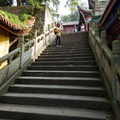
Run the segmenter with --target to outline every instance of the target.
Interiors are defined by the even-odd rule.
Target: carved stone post
[[[103,66],[104,68],[103,63],[103,58],[104,54],[103,56],[102,46],[105,45],[106,47],[107,43],[107,34],[105,30],[102,30],[100,34],[101,38],[100,36],[101,39],[99,40],[101,40],[100,45],[100,53],[101,53],[100,57],[101,55],[100,60],[100,66],[102,67],[100,67],[102,71]]]
[[[95,36],[99,36],[99,27],[95,27]]]
[[[112,46],[113,56],[114,60],[114,64],[119,63],[120,63],[120,40],[117,40],[113,42]]]
[[[48,32],[48,37],[47,46],[49,44],[50,40],[50,33],[51,35],[50,30],[50,24],[48,24],[48,28],[49,34]]]
[[[103,44],[107,45],[107,34],[105,30],[102,30],[101,33],[101,44]]]
[[[24,35],[20,35],[19,38],[18,47],[22,48],[21,49],[20,54],[20,67],[21,69],[24,63]]]
[[[43,48],[45,46],[46,40],[45,29],[43,29]]]
[[[92,30],[92,22],[90,20],[89,25],[89,30],[91,28]]]
[[[52,27],[53,29],[54,25],[52,22]]]
[[[93,46],[95,50],[96,53],[96,48],[97,44],[96,46],[97,42],[96,44],[96,39],[99,35],[99,28],[97,27],[94,28],[95,34],[93,34],[94,36],[92,39]],[[95,39],[94,40],[94,38],[95,38]]]
[[[118,62],[120,65],[120,40],[117,40],[113,42],[112,45],[112,68],[113,72],[112,79],[112,88],[114,100],[117,101],[117,99],[118,93],[117,95],[118,91],[118,87],[117,84],[118,82],[116,78],[117,78],[116,74],[115,73],[115,66]]]
[[[37,30],[35,30],[35,40],[34,51],[34,55],[38,54],[37,53]]]
[[[48,24],[48,32],[50,29],[50,24]]]

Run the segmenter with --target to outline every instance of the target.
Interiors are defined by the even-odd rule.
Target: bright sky
[[[58,14],[62,15],[66,15],[70,14],[70,11],[68,7],[64,7],[64,5],[65,5],[67,0],[60,0],[60,4],[58,12]],[[81,0],[82,2],[86,2],[88,5],[88,0]],[[79,1],[80,0],[78,0],[78,1]]]
[[[17,6],[16,5],[16,0],[13,0],[13,5]]]
[[[69,8],[68,7],[64,7],[64,5],[66,5],[67,0],[60,0],[60,4],[59,8],[58,13],[60,16],[63,15],[67,15],[71,13]],[[88,0],[77,0],[80,1],[84,2],[88,4]],[[13,0],[15,7],[16,5],[16,0]]]

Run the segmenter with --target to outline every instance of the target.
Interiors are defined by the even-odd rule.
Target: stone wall
[[[33,7],[31,6],[14,6],[10,7],[0,7],[0,10],[8,11],[8,12],[18,15],[22,14],[26,11],[32,11],[33,9]]]
[[[103,14],[105,9],[108,4],[108,2],[111,0],[95,0],[95,6],[94,11],[94,15],[99,15]]]

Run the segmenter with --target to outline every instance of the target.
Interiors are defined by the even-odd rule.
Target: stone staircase
[[[62,35],[62,47],[55,47],[54,43],[47,48],[38,58],[35,62],[34,62],[23,72],[21,76],[16,79],[14,84],[10,86],[7,93],[3,94],[0,98],[0,120],[111,120],[111,110],[110,103],[108,99],[104,88],[102,83],[102,79],[98,70],[97,65],[90,47],[87,40],[87,32],[81,32],[83,33],[75,32],[77,33],[65,34]]]

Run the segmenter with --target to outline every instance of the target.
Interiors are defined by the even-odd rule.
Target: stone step
[[[16,120],[14,119],[6,119],[8,118],[4,119],[0,118],[0,120]]]
[[[90,49],[90,46],[86,45],[82,46],[75,47],[77,46],[70,46],[72,47],[68,46],[68,47],[64,45],[61,47],[55,47],[55,45],[51,47],[47,47],[46,50],[51,50],[58,51],[71,50],[77,50]]]
[[[35,60],[35,62],[40,61],[84,61],[82,60],[86,61],[90,60],[94,60],[96,59],[92,56],[87,56],[83,57],[64,57],[56,58],[58,57],[52,58],[48,58],[50,57],[44,58],[42,58],[42,57]]]
[[[84,54],[88,53],[92,54],[90,53],[94,54],[90,51],[66,51],[64,52],[62,51],[50,52],[45,51],[44,53],[43,51],[41,55],[51,55],[64,54],[62,55],[67,54]]]
[[[37,61],[30,64],[33,65],[61,65],[59,66],[64,65],[69,65],[67,66],[71,65],[69,66],[80,65],[96,65],[96,61],[92,61],[94,60],[90,61]]]
[[[78,57],[83,55],[83,56],[87,55],[85,56],[89,55],[93,55],[93,53],[91,52],[83,52],[77,53],[79,52],[73,53],[74,52],[70,53],[65,53],[67,52],[61,53],[60,52],[57,54],[52,53],[50,54],[40,54],[44,56],[45,55],[51,56],[52,54],[53,56],[56,55],[54,56],[59,55],[64,55],[62,56],[66,55],[67,56],[78,55]]]
[[[3,118],[9,118],[19,120],[19,119],[22,120],[41,120],[39,119],[44,120],[105,120],[109,117],[108,112],[102,111],[93,110],[77,109],[72,108],[56,107],[52,107],[36,106],[25,105],[9,104],[1,104],[0,107],[0,114],[1,112],[0,117]]]
[[[43,54],[45,52],[54,52],[52,53],[57,52],[66,52],[71,51],[69,52],[73,51],[71,52],[77,52],[88,51],[92,51],[91,48],[83,48],[75,49],[77,48],[67,49],[68,48],[64,49],[52,49],[54,50],[46,48],[44,52],[43,50]]]
[[[61,71],[47,70],[42,71],[44,70],[25,70],[22,74],[22,76],[34,76],[43,77],[41,76],[48,77],[100,77],[100,73],[97,71]]]
[[[110,110],[110,105],[109,101],[105,98],[101,97],[89,96],[83,96],[67,95],[50,94],[42,94],[38,93],[40,94],[32,93],[5,93],[7,94],[3,94],[0,98],[0,101],[3,103],[12,104],[31,105],[48,106],[60,107],[77,108],[91,109],[98,110]]]
[[[99,67],[95,66],[90,65],[92,66],[88,65],[81,65],[71,66],[73,65],[68,66],[64,66],[60,65],[62,66],[58,65],[54,66],[56,65],[46,65],[48,66],[42,65],[37,66],[39,65],[31,65],[33,66],[29,66],[28,65],[27,70],[61,70],[74,71],[96,71],[99,69],[97,68]]]
[[[63,76],[59,77],[32,77],[28,76],[30,77],[20,76],[22,77],[18,77],[15,81],[16,84],[30,84],[39,85],[37,84],[42,85],[69,85],[74,86],[72,85],[79,86],[102,86],[103,84],[102,85],[102,81],[100,78],[96,78],[90,77],[92,78],[88,77],[90,78],[84,77],[86,78],[80,77],[82,78],[74,77],[61,77]]]
[[[46,57],[50,58],[54,58],[58,57],[56,58],[65,57],[87,57],[85,56],[90,57],[94,55],[91,53],[87,53],[85,54],[67,54],[61,55],[63,54],[59,55],[60,54],[56,55],[42,55],[37,58],[44,58],[42,57],[46,58]]]
[[[30,84],[32,85],[20,84],[13,84],[15,85],[11,85],[8,91],[14,93],[14,92],[17,93],[36,93],[51,94],[56,94],[71,95],[79,95],[77,96],[81,95],[88,96],[86,95],[91,96],[105,96],[106,94],[105,95],[105,91],[104,89],[100,87],[96,87],[76,86],[60,85],[34,85]]]

